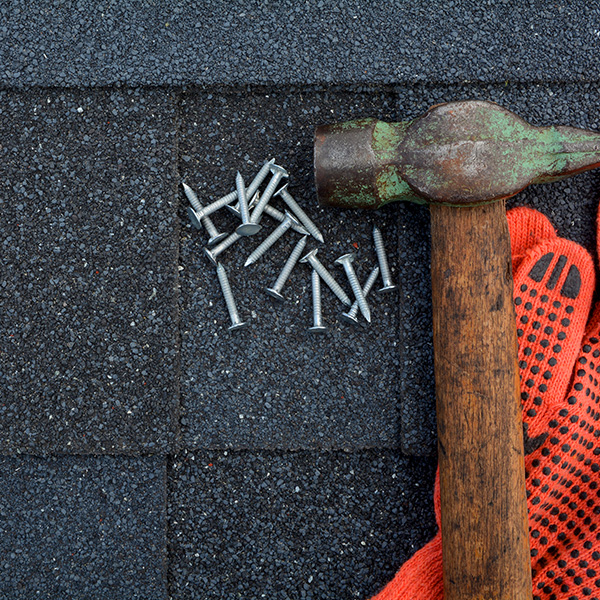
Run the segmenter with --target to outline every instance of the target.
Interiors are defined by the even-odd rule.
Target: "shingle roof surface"
[[[0,599],[234,598],[367,598],[382,586],[402,562],[435,532],[431,495],[436,462],[427,208],[413,205],[391,206],[373,213],[327,210],[316,206],[312,170],[312,130],[318,123],[369,116],[392,120],[415,118],[437,102],[471,98],[495,100],[538,126],[555,123],[600,129],[599,78],[600,10],[592,3],[420,2],[216,2],[196,4],[161,2],[0,4],[0,255],[0,529]],[[227,333],[228,317],[212,265],[203,254],[204,235],[189,225],[180,181],[188,181],[204,203],[231,190],[237,169],[248,179],[271,156],[290,171],[290,190],[326,236],[318,254],[349,292],[335,258],[348,250],[357,251],[357,269],[363,280],[375,260],[370,238],[373,223],[382,227],[399,293],[393,296],[372,295],[373,325],[357,331],[338,321],[342,305],[324,288],[322,312],[330,333],[317,340],[306,331],[311,319],[309,270],[298,264],[285,288],[287,302],[278,307],[265,294],[299,235],[288,233],[261,262],[242,268],[247,253],[275,226],[265,216],[263,232],[230,248],[223,256],[241,313],[251,327],[235,336]],[[536,207],[550,217],[560,233],[595,252],[595,221],[600,175],[591,171],[566,181],[526,189],[508,203]],[[236,223],[229,214],[217,213],[214,222],[227,231]]]
[[[123,85],[132,86],[229,85],[385,84],[549,81],[574,82],[595,80],[599,77],[600,10],[595,2],[553,3],[467,0],[435,3],[394,0],[390,2],[362,2],[355,0],[300,2],[289,0],[273,3],[250,0],[195,2],[74,2],[66,7],[62,2],[46,0],[34,3],[18,4],[5,3],[0,9],[3,56],[0,83],[3,87],[54,86],[58,87]]]

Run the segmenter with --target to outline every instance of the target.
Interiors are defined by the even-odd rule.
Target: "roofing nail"
[[[277,191],[275,195],[279,195],[310,234],[323,244],[324,239],[318,228],[305,212],[298,204],[295,199],[291,196],[287,190],[288,184],[287,184]]]
[[[351,306],[352,302],[349,297],[344,291],[343,289],[329,272],[322,264],[316,256],[317,252],[317,249],[313,249],[299,261],[303,263],[309,263],[318,273],[321,278],[330,288],[335,295],[346,305]]]
[[[358,301],[355,301],[352,305],[348,312],[343,313],[340,317],[343,321],[350,324],[357,325],[359,322],[357,317],[359,308]],[[380,272],[380,268],[376,265],[371,272],[365,284],[362,289],[364,298],[366,298],[370,292]]]
[[[390,271],[384,246],[381,232],[378,227],[374,226],[373,231],[373,236],[375,248],[378,260],[380,266],[383,283],[383,287],[378,290],[381,293],[398,290],[398,286],[392,282]]]
[[[207,232],[209,236],[208,244],[213,245],[224,238],[229,234],[219,232],[215,225],[209,217],[198,218],[196,211],[202,211],[202,206],[196,194],[186,183],[182,182],[182,185],[186,196],[192,206],[187,208],[188,215],[193,226],[198,229],[204,228]]]
[[[226,195],[205,207],[197,213],[198,218],[201,218],[210,214],[232,203],[237,197],[237,190]],[[253,196],[269,172],[271,167],[274,163],[275,159],[271,159],[265,163],[246,190],[247,197]]]
[[[234,201],[237,196],[237,192],[234,191],[229,194],[202,208],[202,210],[197,211],[196,216],[200,219],[213,213]]]
[[[342,265],[345,271],[352,290],[358,303],[359,308],[365,319],[369,322],[371,321],[370,310],[365,298],[361,287],[351,262],[355,261],[353,253],[348,253],[336,259],[335,264]]]
[[[246,189],[243,178],[239,172],[236,175],[236,190],[239,203],[239,209],[242,222],[236,229],[236,233],[242,236],[250,236],[256,234],[261,228],[257,221],[254,223],[250,222],[250,216],[247,197],[246,193]]]
[[[280,301],[284,301],[284,297],[280,294],[282,289],[298,260],[305,247],[307,236],[304,236],[296,245],[290,254],[283,268],[273,286],[266,288],[266,292],[272,297]]]
[[[252,252],[245,262],[244,266],[247,266],[255,262],[266,253],[269,248],[291,227],[294,218],[290,213],[286,213],[286,216],[283,222],[279,224],[275,230]]]
[[[239,202],[235,204],[230,204],[225,207],[235,216],[241,220],[241,214],[239,208]],[[252,198],[248,203],[248,208],[251,209],[256,205],[261,194],[257,191]]]
[[[285,214],[274,207],[266,204],[263,214],[266,214],[276,220],[281,222],[285,219]],[[311,235],[299,222],[295,221],[290,228],[302,235]]]
[[[257,223],[265,207],[273,195],[281,179],[289,176],[286,170],[282,167],[278,165],[272,164],[270,169],[273,174],[271,179],[262,194],[258,203],[252,212],[251,218],[251,222]]]
[[[208,248],[204,248],[204,252],[214,265],[217,266],[217,256],[232,245],[242,237],[241,235],[236,232],[232,232],[229,236],[216,246],[211,249]]]
[[[316,333],[324,333],[328,330],[322,323],[321,297],[320,284],[321,279],[318,273],[314,268],[311,273],[312,302],[313,308],[313,326],[309,328],[309,331]]]
[[[268,174],[271,170],[275,163],[275,159],[273,158],[263,164],[263,165],[253,180],[250,184],[247,190],[247,196],[252,197],[265,179]]]
[[[239,316],[232,293],[225,269],[220,262],[217,266],[217,273],[222,292],[225,300],[232,324],[228,329],[231,331],[239,330],[247,326],[247,322],[242,322]]]

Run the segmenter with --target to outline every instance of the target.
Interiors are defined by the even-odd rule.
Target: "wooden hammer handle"
[[[433,323],[441,498],[441,520],[445,600],[527,600],[532,598],[532,588],[524,465],[523,439],[510,243],[504,200],[483,206],[461,208],[431,205]]]

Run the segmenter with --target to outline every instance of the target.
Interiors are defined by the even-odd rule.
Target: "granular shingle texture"
[[[277,2],[46,2],[0,5],[0,215],[0,453],[13,456],[0,459],[0,600],[193,599],[364,599],[377,592],[408,557],[434,534],[435,423],[429,264],[429,218],[426,206],[390,206],[372,213],[318,208],[312,174],[313,130],[316,124],[368,116],[397,120],[417,117],[435,103],[468,98],[493,99],[537,125],[556,123],[600,129],[598,96],[600,11],[594,3],[485,2]],[[223,255],[241,316],[251,325],[237,336],[226,332],[229,321],[213,266],[201,252],[207,237],[190,227],[180,181],[188,181],[204,203],[232,190],[237,169],[249,181],[265,159],[273,157],[290,171],[290,191],[324,232],[326,244],[309,243],[345,288],[350,289],[334,259],[349,250],[356,252],[359,277],[363,282],[375,260],[371,237],[373,223],[382,228],[398,294],[370,296],[372,327],[355,330],[337,320],[343,306],[323,288],[323,318],[330,331],[322,338],[311,337],[310,269],[298,264],[283,291],[287,301],[280,306],[265,294],[299,236],[290,232],[257,264],[243,269],[244,258],[276,225],[267,216],[257,237],[240,241]],[[541,209],[564,235],[593,251],[600,173],[591,172],[552,185],[529,188],[508,203]],[[233,230],[236,220],[224,210],[213,217],[222,230]],[[97,453],[134,453],[142,456],[101,456]],[[62,455],[37,458],[19,453]]]
[[[466,0],[443,2],[416,2],[409,0],[366,2],[355,0],[302,2],[287,0],[269,4],[256,0],[196,2],[143,1],[62,3],[56,0],[45,0],[33,3],[4,3],[0,8],[1,86],[20,88],[30,86],[187,85],[259,85],[404,84],[435,82],[457,84],[465,82],[592,81],[599,77],[598,42],[600,34],[600,7],[584,0],[551,3]]]
[[[166,462],[164,458],[96,457],[70,457],[40,459],[35,457],[0,457],[0,596],[2,600],[60,599],[113,600],[117,599],[164,600],[166,596],[164,573],[165,549],[165,480]]]
[[[248,598],[341,600],[370,597],[391,578],[401,563],[434,534],[435,528],[432,506],[433,460],[402,457],[395,451],[372,450],[359,453],[186,452],[174,457],[169,468],[168,520],[169,524],[169,589],[174,600]]]
[[[208,237],[186,225],[183,231],[181,254],[182,344],[182,432],[185,447],[282,448],[288,449],[389,447],[397,446],[398,346],[395,336],[398,324],[398,294],[371,294],[372,324],[367,328],[354,328],[341,322],[338,316],[347,309],[326,286],[322,286],[323,321],[330,331],[320,338],[307,330],[312,324],[310,266],[298,263],[283,291],[286,301],[280,305],[266,294],[264,288],[273,284],[300,235],[290,231],[260,261],[244,269],[245,258],[278,224],[265,216],[261,233],[243,239],[219,256],[228,273],[241,318],[251,323],[249,329],[232,335],[227,329],[230,323],[212,262],[201,252]],[[320,208],[316,204],[311,160],[314,128],[316,123],[376,114],[393,119],[393,97],[383,92],[361,95],[308,93],[298,90],[290,93],[247,93],[220,95],[192,92],[184,95],[180,131],[181,173],[205,204],[234,189],[235,172],[240,169],[248,183],[266,159],[272,156],[290,172],[288,189],[322,231],[326,243],[308,242],[306,250],[319,247],[318,257],[351,295],[343,268],[334,265],[334,259],[350,251],[356,252],[355,269],[363,283],[377,262],[372,241],[373,223],[382,229],[395,278],[397,274],[395,243],[397,236],[394,212],[390,207],[376,212],[351,212]],[[224,231],[233,231],[238,223],[226,210],[213,215],[215,223]],[[270,203],[281,210],[287,208],[279,198]],[[188,221],[182,209],[181,219]]]
[[[165,451],[173,445],[178,430],[177,265],[179,223],[176,212],[175,147],[175,105],[169,93],[148,91],[38,91],[23,93],[2,92],[0,107],[0,250],[3,258],[0,267],[0,452],[61,453]]]
[[[435,395],[435,380],[433,374],[433,349],[430,262],[430,230],[428,210],[421,206],[404,204],[397,207],[399,224],[398,263],[402,265],[400,277],[401,285],[400,289],[399,342],[401,346],[402,356],[397,375],[399,382],[399,425],[400,447],[407,455],[423,455],[434,453],[436,444]]]

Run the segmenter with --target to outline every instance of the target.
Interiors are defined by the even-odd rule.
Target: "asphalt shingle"
[[[173,600],[224,598],[249,598],[338,600],[369,597],[386,584],[402,562],[436,533],[432,504],[432,490],[435,465],[431,459],[404,458],[395,451],[372,450],[358,453],[319,453],[185,452],[174,457],[169,467],[168,521],[169,525],[169,591]]]
[[[398,294],[380,295],[374,291],[369,298],[373,308],[372,325],[366,329],[349,326],[338,320],[345,307],[324,285],[322,292],[323,319],[330,332],[320,338],[307,330],[313,324],[309,265],[298,264],[283,290],[287,300],[281,305],[267,295],[263,288],[272,285],[300,235],[290,231],[260,261],[246,268],[242,267],[247,256],[277,224],[265,215],[261,233],[241,240],[218,257],[226,267],[242,320],[250,321],[249,329],[233,334],[226,330],[230,323],[212,262],[202,252],[208,236],[186,225],[183,230],[181,253],[183,446],[187,448],[344,448],[385,447],[397,445],[397,330]],[[372,242],[373,223],[381,227],[396,277],[395,246],[396,228],[393,208],[363,214],[318,208],[315,200],[312,164],[313,129],[316,123],[376,114],[393,119],[393,98],[384,92],[360,95],[307,93],[299,90],[284,94],[252,92],[224,95],[190,92],[183,97],[180,132],[181,174],[205,204],[233,190],[236,170],[240,169],[248,184],[265,160],[273,157],[290,172],[289,191],[323,232],[325,244],[309,241],[306,249],[319,247],[318,257],[351,295],[343,269],[332,263],[345,252],[356,251],[355,269],[363,283],[377,261]],[[238,222],[224,210],[213,215],[216,225],[224,231],[233,231]],[[188,204],[182,193],[181,219],[188,222],[183,207]],[[282,211],[286,204],[275,198],[271,203]]]
[[[28,457],[0,457],[0,599],[5,600],[30,600],[34,598],[53,600],[68,598],[102,600],[129,599],[150,600],[164,600],[167,594],[165,572],[166,531],[165,504],[166,458],[98,457],[56,457],[44,459]]]
[[[0,44],[3,49],[1,87],[52,86],[56,87],[126,85],[261,85],[402,84],[442,82],[456,84],[464,82],[591,81],[599,78],[598,47],[600,35],[600,9],[596,4],[580,0],[568,3],[508,2],[501,0],[469,0],[425,3],[408,0],[394,0],[382,3],[353,0],[306,2],[287,0],[267,5],[257,0],[194,2],[78,2],[67,6],[55,0],[32,3],[4,3],[0,10]]]
[[[77,91],[36,90],[25,93],[2,92],[0,106],[0,213],[0,250],[3,258],[0,267],[0,453],[166,452],[175,442],[178,429],[177,266],[179,227],[176,210],[175,104],[170,94],[160,91],[123,90]]]
[[[0,598],[209,598],[363,598],[375,593],[435,530],[431,498],[435,466],[435,430],[427,208],[395,205],[370,214],[317,208],[312,177],[312,130],[317,123],[371,116],[392,120],[416,117],[437,102],[469,98],[493,99],[537,125],[556,123],[600,129],[597,90],[600,9],[589,3],[556,4],[489,2],[416,3],[408,0],[380,4],[349,1],[300,4],[286,0],[268,8],[258,2],[76,4],[66,7],[51,1],[0,6],[3,65],[0,87],[13,89],[0,93],[0,249],[0,453],[162,453],[161,457],[0,458]],[[352,330],[336,319],[343,306],[324,288],[324,318],[331,331],[323,338],[310,337],[309,269],[299,264],[285,288],[286,304],[276,306],[262,289],[273,282],[298,236],[289,233],[264,260],[244,270],[243,259],[275,224],[223,254],[241,314],[251,322],[248,331],[232,337],[213,267],[201,253],[205,238],[188,224],[180,182],[184,178],[205,202],[231,190],[238,168],[248,180],[271,155],[291,171],[290,190],[326,234],[319,254],[348,291],[341,269],[331,266],[336,256],[353,249],[362,280],[375,260],[370,231],[374,222],[382,227],[399,293],[392,297],[371,296],[375,323],[367,330]],[[541,209],[565,236],[595,252],[595,222],[600,174],[593,171],[559,183],[527,189],[508,203]],[[219,226],[232,229],[236,220],[222,212],[214,217]],[[182,393],[181,448],[177,445],[179,385]]]

